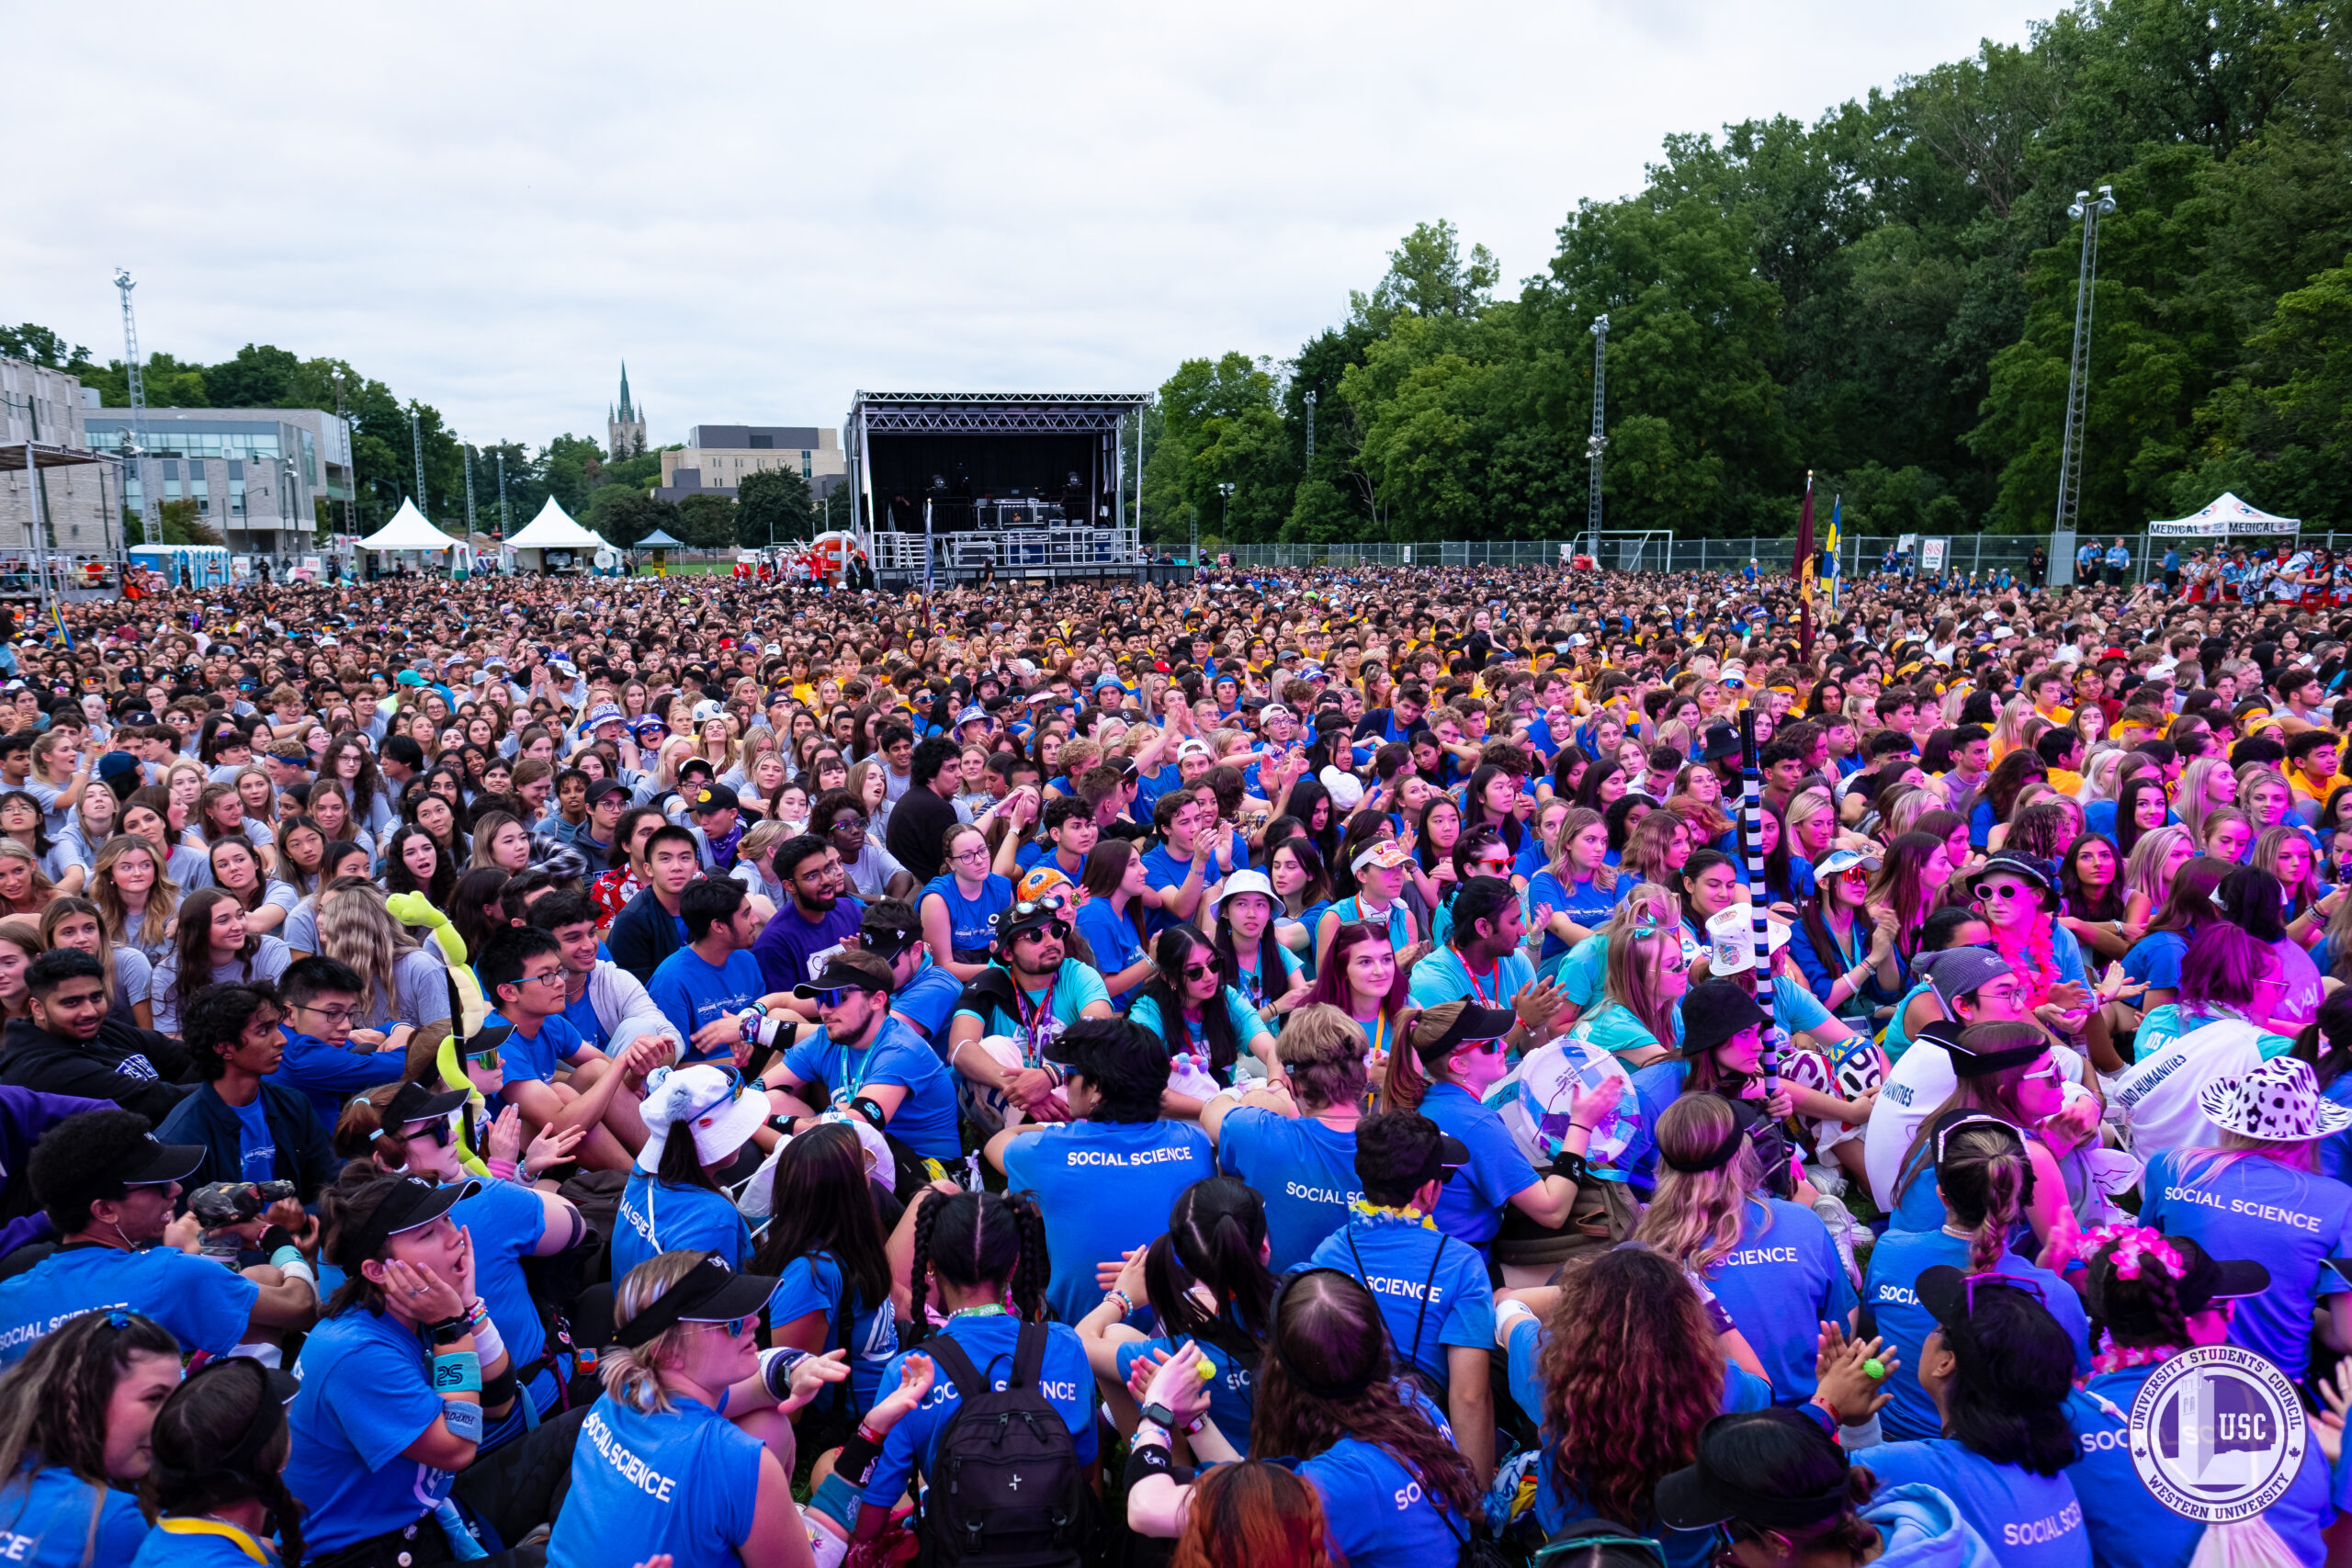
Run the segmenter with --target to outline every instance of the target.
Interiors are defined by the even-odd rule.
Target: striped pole
[[[1756,742],[1753,708],[1743,706],[1739,714],[1743,785],[1743,838],[1748,868],[1756,999],[1767,1016],[1761,1060],[1767,1099],[1779,1094],[1776,998],[1772,981],[1761,826],[1763,818],[1758,748]]]

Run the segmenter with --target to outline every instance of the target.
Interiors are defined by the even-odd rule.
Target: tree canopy
[[[2193,509],[2227,487],[2264,508],[2327,524],[2352,518],[2352,76],[2336,8],[2312,0],[2087,0],[2036,27],[2024,48],[1992,44],[1835,107],[1810,124],[1778,117],[1669,139],[1635,195],[1575,205],[1543,270],[1500,299],[1495,260],[1442,221],[1418,224],[1341,320],[1282,362],[1236,352],[1183,362],[1145,415],[1144,522],[1156,537],[1181,538],[1196,514],[1205,541],[1562,537],[1586,518],[1595,317],[1609,316],[1603,488],[1607,525],[1724,537],[1792,530],[1806,472],[1843,497],[1849,529],[2030,532],[2051,526],[2083,231],[2066,211],[2077,191],[2112,184],[2120,208],[2100,224],[2080,514],[2083,528],[2107,534]],[[1306,461],[1307,391],[1316,393],[1314,458]]]

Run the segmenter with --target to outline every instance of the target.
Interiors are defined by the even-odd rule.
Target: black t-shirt
[[[955,807],[926,784],[910,788],[892,809],[886,842],[887,850],[921,883],[927,883],[940,874],[944,866],[944,835],[958,820]]]

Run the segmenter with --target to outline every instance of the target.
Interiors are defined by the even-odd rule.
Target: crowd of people
[[[2190,601],[2161,582],[1967,595],[1884,573],[1802,610],[1786,581],[1552,570],[1208,571],[1193,583],[997,582],[915,596],[719,579],[279,583],[74,607],[0,655],[0,1561],[45,1563],[869,1564],[1422,1567],[1534,1551],[1558,1564],[2188,1564],[2200,1550],[2312,1568],[2352,1546],[2340,1443],[2352,1304],[2352,935],[2346,629],[2303,599]],[[2295,1384],[2312,1434],[2267,1510],[2211,1529],[2158,1502],[2129,1455],[2128,1412],[2169,1359],[2224,1342],[2258,1353]]]

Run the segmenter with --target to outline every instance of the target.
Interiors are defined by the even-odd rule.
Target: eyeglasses
[[[291,1004],[288,1011],[311,1013],[332,1023],[348,1023],[356,1015],[356,1010],[350,1007],[322,1007],[311,1004]]]
[[[520,976],[514,983],[521,984],[561,984],[565,978],[564,972],[560,968],[555,971]]]
[[[990,857],[988,851],[984,847],[971,851],[951,854],[948,858],[956,863],[986,863]]]

